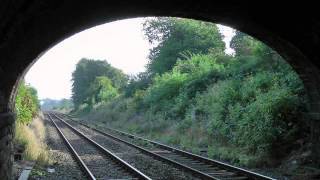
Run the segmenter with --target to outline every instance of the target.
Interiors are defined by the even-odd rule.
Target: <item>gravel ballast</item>
[[[56,123],[62,132],[68,140],[80,157],[90,170],[97,179],[129,179],[134,177],[134,176],[121,167],[118,162],[106,155],[100,150],[79,135],[73,131],[66,125],[61,121],[55,118],[54,119],[55,123]]]
[[[142,153],[137,149],[135,148],[105,136],[90,129],[86,127],[71,121],[67,122],[83,133],[114,153],[119,157],[142,172],[143,173],[153,179],[198,179],[195,177],[191,174],[181,169],[179,169],[165,162],[161,161]]]
[[[61,179],[65,180],[70,179],[87,179],[80,168],[77,163],[73,158],[68,148],[64,143],[55,127],[53,125],[51,121],[46,118],[43,120],[46,128],[46,142],[48,147],[50,151],[49,150],[50,157],[53,162],[49,167],[44,167],[39,165],[35,165],[30,175],[29,179],[38,179],[36,180],[42,179],[51,180]],[[48,172],[48,168],[55,170],[52,173]]]

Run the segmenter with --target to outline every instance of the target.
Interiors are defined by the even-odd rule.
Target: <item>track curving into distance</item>
[[[218,161],[214,160],[194,154],[153,141],[117,130],[109,128],[105,128],[109,131],[108,132],[99,130],[78,121],[74,121],[70,116],[63,114],[59,114],[56,118],[68,118],[70,122],[79,124],[109,138],[112,138],[117,141],[134,147],[144,153],[154,157],[165,162],[188,171],[194,175],[202,179],[222,179],[235,180],[258,179],[273,180],[273,178],[269,177],[250,171],[234,166]],[[152,145],[152,148],[144,147],[141,142],[145,142]]]

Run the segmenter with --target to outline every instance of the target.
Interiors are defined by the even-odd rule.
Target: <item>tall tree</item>
[[[159,17],[146,20],[143,25],[145,35],[151,44],[156,46],[150,50],[149,59],[150,60],[147,66],[148,70],[151,75],[160,74],[168,71],[172,69],[178,58],[182,58],[181,53],[188,52],[195,54],[200,53],[208,53],[209,49],[214,49],[217,51],[224,51],[225,45],[222,40],[222,36],[219,31],[216,25],[211,23],[187,19],[176,18],[168,17]]]
[[[253,37],[249,36],[246,34],[242,32],[238,31],[236,31],[236,33],[234,37],[232,39],[230,43],[230,47],[234,49],[235,50],[235,54],[236,56],[251,55],[253,51],[255,46],[259,43],[259,41],[255,41]]]
[[[259,56],[264,56],[270,58],[275,55],[279,55],[276,52],[266,45],[260,41],[259,41],[251,36],[239,31],[236,31],[236,33],[234,37],[232,39],[230,43],[230,47],[234,49],[236,54],[235,55],[239,57],[240,56],[248,56],[252,55]]]
[[[283,68],[290,68],[290,66],[287,66],[284,59],[275,51],[271,48],[265,44],[258,40],[242,32],[238,31],[237,30],[235,35],[232,39],[230,43],[230,47],[234,49],[236,58],[241,61],[247,61],[250,55],[250,57],[258,58],[257,64],[259,64],[264,70],[269,69],[274,71],[274,72],[283,70]]]
[[[122,71],[111,66],[108,62],[100,60],[92,60],[83,58],[77,63],[76,68],[72,75],[72,79],[73,83],[72,88],[72,98],[76,109],[78,108],[80,104],[85,103],[89,103],[88,101],[90,96],[91,96],[89,89],[91,85],[98,76],[104,76],[108,77],[111,81],[112,82],[112,86],[116,88],[117,89],[121,89],[126,85],[127,81],[127,77]]]

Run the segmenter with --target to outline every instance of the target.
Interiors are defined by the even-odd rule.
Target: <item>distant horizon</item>
[[[50,49],[44,54],[39,59],[30,69],[25,76],[25,82],[37,89],[39,100],[47,99],[56,100],[67,99],[71,99],[71,89],[72,85],[71,76],[78,61],[83,58],[98,60],[105,60],[113,66],[121,70],[128,75],[133,75],[145,71],[145,65],[147,64],[148,60],[149,49],[152,47],[143,35],[142,24],[145,18],[132,18],[134,19],[129,19],[117,21],[97,26],[91,28],[78,33],[62,41]],[[226,53],[231,54],[234,52],[230,47],[229,43],[234,35],[234,29],[221,25],[217,25],[222,35],[224,36],[223,39],[226,44]]]

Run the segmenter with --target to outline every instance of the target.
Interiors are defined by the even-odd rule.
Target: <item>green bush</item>
[[[297,91],[301,89],[302,85],[297,76],[294,79],[292,73],[288,73],[287,76],[282,76],[269,72],[262,72],[247,77],[240,81],[235,79],[220,81],[212,85],[207,92],[199,95],[196,99],[196,105],[198,113],[206,116],[208,120],[208,133],[215,138],[220,138],[232,144],[236,144],[252,153],[260,152],[267,153],[271,150],[272,145],[276,142],[284,142],[291,138],[283,135],[290,131],[294,131],[294,128],[287,125],[292,124],[296,124],[295,121],[302,116],[300,108],[303,106],[303,98],[299,97]],[[290,83],[285,84],[283,80],[287,77],[291,79]]]
[[[153,85],[149,87],[146,93],[144,100],[145,103],[150,105],[159,103],[159,101],[166,99],[170,99],[174,97],[178,94],[179,90],[185,82],[187,80],[187,76],[188,75],[177,72],[174,72],[170,73],[166,73],[161,76],[156,76]]]
[[[25,84],[23,80],[19,85],[18,87],[15,104],[15,109],[17,117],[17,122],[20,123],[27,124],[31,122],[32,120],[37,114],[39,110],[39,101],[37,96],[37,92],[34,88],[30,86]]]
[[[211,83],[218,79],[221,71],[223,71],[224,67],[223,63],[218,63],[218,59],[211,54],[205,55],[192,55],[191,53],[190,57],[185,56],[186,60],[179,60],[173,70],[164,74],[160,76],[156,76],[153,83],[149,87],[146,91],[144,98],[144,103],[158,111],[161,110],[165,111],[169,114],[174,117],[183,116],[191,99],[195,96],[196,93],[206,90],[207,86]]]

